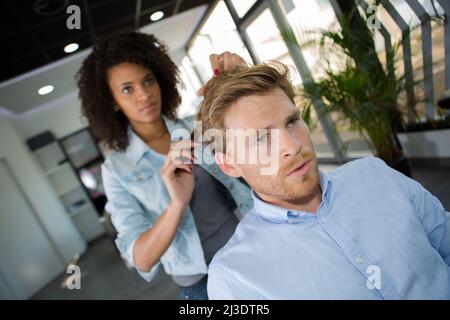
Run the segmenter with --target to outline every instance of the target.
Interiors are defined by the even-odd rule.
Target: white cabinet
[[[0,299],[27,299],[43,287],[64,270],[64,262],[52,240],[45,231],[26,197],[12,172],[8,163],[0,158],[0,260]]]
[[[66,158],[64,153],[57,140],[34,151],[34,154],[52,186],[62,202],[72,220],[86,241],[90,241],[102,235],[105,231],[104,227],[100,222],[96,209],[78,178],[76,173]]]

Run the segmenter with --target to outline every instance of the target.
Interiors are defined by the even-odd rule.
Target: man
[[[211,299],[450,299],[450,219],[439,201],[417,182],[388,167],[382,160],[372,157],[349,162],[330,174],[320,172],[309,132],[294,104],[293,89],[288,79],[288,69],[280,64],[256,66],[219,75],[207,84],[205,97],[198,115],[205,132],[211,129],[226,131],[224,149],[215,149],[215,158],[223,172],[233,177],[242,177],[252,188],[254,207],[240,223],[231,239],[215,256],[209,268],[208,294]],[[278,163],[278,170],[268,175],[261,174],[263,165],[259,162],[237,161],[236,149],[252,153],[256,147],[267,147],[272,162]],[[256,130],[256,138],[236,147],[232,141],[249,130]]]

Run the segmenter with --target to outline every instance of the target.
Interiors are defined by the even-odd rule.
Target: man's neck
[[[291,210],[298,211],[303,211],[311,213],[316,213],[321,203],[322,199],[322,191],[319,185],[316,190],[309,195],[304,197],[300,197],[289,199],[275,198],[275,197],[255,192],[262,200],[272,205]]]

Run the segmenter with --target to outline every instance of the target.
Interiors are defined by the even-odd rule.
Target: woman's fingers
[[[213,75],[216,71],[221,72],[226,71],[234,68],[238,66],[244,67],[248,67],[248,63],[240,56],[234,53],[231,53],[227,51],[226,51],[222,53],[218,55],[219,54],[211,54],[210,56],[210,60],[211,68],[213,71]]]
[[[168,166],[166,171],[169,176],[173,174],[175,174],[176,170],[179,169],[184,170],[190,173],[192,173],[193,165],[191,164],[185,164],[179,163],[177,164],[173,162],[171,162]]]
[[[210,63],[212,71],[216,70],[216,69],[220,71],[223,67],[221,64],[223,61],[223,60],[220,55],[215,54],[211,54],[209,58],[210,58]],[[219,57],[221,61],[219,63]]]
[[[235,65],[233,57],[233,56],[234,55],[229,52],[224,52],[223,54],[222,52],[223,60],[223,70],[220,71],[226,71],[231,69],[236,66]]]
[[[161,171],[162,175],[166,177],[170,177],[174,175],[177,169],[185,170],[186,171],[190,173],[192,173],[193,168],[193,164],[191,163],[175,162],[170,159],[172,158],[167,157],[166,160],[163,165]]]
[[[193,163],[196,158],[193,148],[201,146],[201,143],[195,141],[189,140],[182,140],[184,141],[179,141],[171,144],[169,151],[166,158],[166,162],[172,162],[176,164],[189,164]]]
[[[196,93],[198,97],[200,97],[204,95],[204,91],[206,86],[204,85],[202,86],[198,89]]]

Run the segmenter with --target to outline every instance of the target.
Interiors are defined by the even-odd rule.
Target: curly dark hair
[[[123,29],[101,39],[94,44],[92,51],[84,61],[76,76],[79,94],[82,104],[82,114],[88,121],[90,127],[95,135],[100,139],[104,140],[108,146],[114,150],[125,150],[129,144],[127,131],[129,121],[122,111],[114,111],[115,102],[107,82],[107,69],[124,62],[135,63],[151,70],[155,76],[161,89],[162,113],[173,120],[177,120],[176,112],[181,100],[177,87],[179,79],[179,71],[177,67],[168,55],[168,48],[160,41],[152,35],[141,33],[131,29]]]

